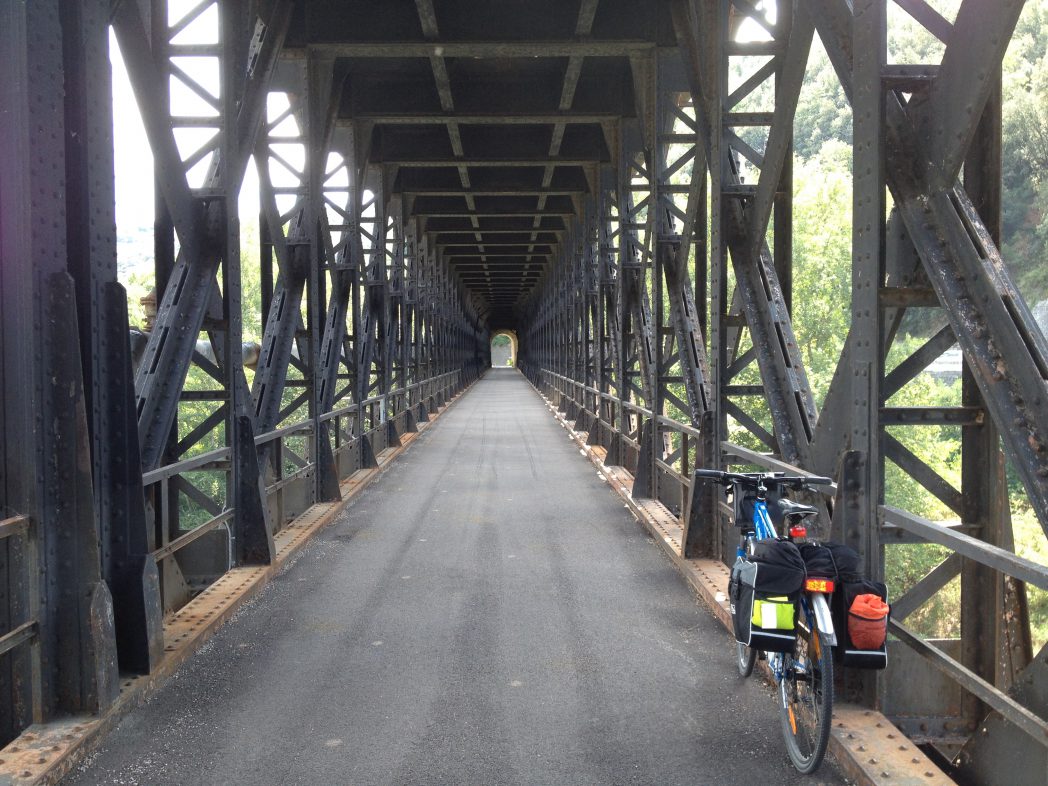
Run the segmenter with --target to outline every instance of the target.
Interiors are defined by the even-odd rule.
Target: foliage
[[[794,172],[794,237],[793,322],[797,339],[817,404],[821,406],[842,351],[850,322],[851,204],[850,148],[840,140],[828,140],[811,159],[797,161]]]
[[[852,115],[851,108],[835,72],[817,35],[814,40],[802,89],[802,98],[796,110],[794,126],[794,144],[797,156],[803,160],[814,158],[828,142],[835,141],[841,143],[848,152],[847,169],[850,173],[850,148],[852,132]]]
[[[1034,511],[1027,505],[1013,505],[1012,519],[1016,554],[1043,565],[1048,564],[1048,541]],[[1033,649],[1036,654],[1048,641],[1048,591],[1027,585],[1028,606],[1032,629]]]
[[[1044,208],[1048,203],[1048,0],[1039,0],[1026,4],[1005,59],[1003,84],[1004,102],[1003,125],[1004,192],[1002,224],[1003,254],[1027,299],[1031,302],[1048,297],[1048,268],[1042,263],[1048,254],[1048,214]]]

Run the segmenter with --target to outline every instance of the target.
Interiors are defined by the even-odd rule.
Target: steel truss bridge
[[[612,474],[629,479],[633,503],[678,526],[680,560],[731,561],[735,545],[726,506],[690,474],[696,467],[750,466],[833,475],[820,532],[855,546],[871,576],[883,575],[885,555],[901,544],[940,543],[950,556],[894,602],[892,664],[885,674],[846,673],[840,699],[881,712],[927,752],[974,783],[1044,783],[1048,769],[1048,655],[1033,651],[1026,585],[1048,590],[1048,568],[1014,554],[1005,459],[1048,533],[1048,347],[1001,256],[1001,67],[1023,0],[964,0],[949,21],[922,0],[568,0],[556,2],[293,0],[0,0],[0,738],[2,767],[24,767],[16,752],[65,718],[104,718],[122,705],[125,685],[163,675],[176,643],[167,620],[236,571],[273,564],[288,528],[321,505],[331,505],[487,370],[493,333],[512,331],[520,369]],[[792,265],[793,121],[814,38],[827,53],[854,114],[850,329],[826,400],[817,407],[792,325]],[[130,331],[126,291],[117,278],[114,173],[110,30],[126,63],[154,159],[155,219],[155,310],[145,331]],[[963,352],[963,401],[951,408],[899,408],[886,403],[955,342]],[[946,424],[962,432],[961,484],[940,476],[892,435],[899,429]],[[888,62],[888,8],[909,16],[945,45],[941,63]],[[885,463],[894,463],[957,516],[948,526],[885,504]],[[907,626],[907,618],[960,577],[960,640],[927,640]],[[885,360],[907,309],[938,309],[946,325],[888,371]],[[242,256],[238,195],[252,159],[259,170],[260,257]],[[261,342],[244,343],[244,318],[261,308]],[[728,89],[733,64],[756,62],[745,81]],[[246,292],[247,265],[260,270],[260,300]]]

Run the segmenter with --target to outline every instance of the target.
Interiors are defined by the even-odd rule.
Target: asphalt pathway
[[[252,602],[206,644],[147,704],[127,716],[91,758],[66,780],[70,784],[805,784],[844,782],[829,761],[815,778],[798,776],[787,761],[772,693],[756,677],[742,682],[735,674],[732,642],[552,417],[537,394],[515,369],[493,369],[367,489]]]

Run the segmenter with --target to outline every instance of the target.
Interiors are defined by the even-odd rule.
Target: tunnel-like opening
[[[517,339],[514,331],[500,330],[494,333],[490,339],[491,359],[491,367],[500,368],[515,367],[517,363]]]

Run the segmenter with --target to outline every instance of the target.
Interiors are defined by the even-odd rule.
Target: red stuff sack
[[[887,625],[890,608],[879,595],[866,593],[855,596],[848,611],[848,635],[853,648],[860,650],[879,650],[884,646],[887,633]]]

